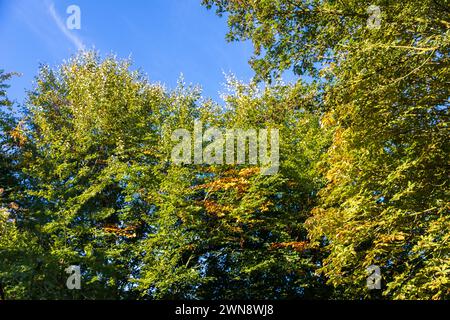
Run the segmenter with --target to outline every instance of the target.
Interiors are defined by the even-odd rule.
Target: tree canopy
[[[223,106],[202,96],[200,87],[188,85],[181,79],[173,91],[151,82],[128,61],[90,51],[80,52],[58,67],[42,65],[21,113],[6,96],[7,83],[13,74],[0,72],[0,299],[343,299],[446,299],[450,298],[449,131],[449,44],[450,6],[447,0],[376,1],[292,0],[204,0],[202,4],[228,19],[230,41],[252,40],[255,52],[250,62],[256,78],[245,84],[230,76]],[[172,133],[180,128],[194,133],[196,122],[207,128],[258,130],[271,128],[279,131],[279,167],[273,175],[261,175],[261,166],[254,163],[175,163],[171,157],[175,144]],[[72,265],[80,266],[82,290],[68,290],[66,268]],[[382,278],[382,290],[370,290],[366,283],[370,266],[379,266]],[[298,76],[292,84],[283,83],[279,78],[288,69]],[[209,145],[205,139],[199,147]]]
[[[449,217],[448,155],[449,151],[449,33],[450,13],[448,1],[376,1],[380,11],[379,28],[369,28],[367,20],[372,19],[366,11],[373,2],[366,1],[205,1],[207,7],[215,6],[218,14],[227,13],[230,30],[228,40],[252,40],[256,53],[250,62],[261,79],[271,79],[290,67],[300,76],[310,76],[320,89],[317,95],[322,107],[321,122],[334,131],[332,142],[320,167],[327,184],[320,191],[320,204],[311,211],[312,215],[306,223],[310,238],[320,243],[326,241],[325,249],[328,253],[320,270],[328,277],[328,283],[345,288],[344,292],[350,297],[364,296],[364,283],[367,277],[366,268],[371,265],[379,265],[383,271],[384,295],[393,298],[445,298],[450,294]]]

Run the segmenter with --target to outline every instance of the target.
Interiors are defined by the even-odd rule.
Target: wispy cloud
[[[46,1],[49,13],[55,22],[58,28],[73,45],[79,50],[84,50],[85,46],[84,46],[83,42],[78,36],[67,29],[66,25],[61,17],[56,11],[53,3],[51,2]]]

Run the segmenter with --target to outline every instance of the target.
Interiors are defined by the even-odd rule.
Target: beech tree
[[[132,71],[130,62],[112,57],[101,58],[94,52],[84,52],[57,68],[42,66],[36,80],[36,87],[29,94],[25,116],[14,134],[21,142],[23,191],[8,238],[20,237],[9,255],[25,257],[8,270],[8,275],[19,275],[17,281],[9,281],[5,287],[9,298],[131,299],[204,298],[273,298],[328,297],[330,292],[322,277],[314,273],[322,253],[309,243],[303,223],[317,199],[317,193],[323,181],[313,170],[330,138],[321,132],[319,118],[308,111],[314,99],[299,104],[295,102],[308,91],[305,84],[285,85],[280,83],[264,89],[258,87],[256,83],[245,85],[235,81],[229,82],[234,92],[227,94],[225,111],[213,101],[201,98],[200,88],[185,85],[182,81],[174,91],[168,91],[159,85],[153,85],[137,71]],[[242,164],[174,164],[170,156],[175,143],[170,139],[173,131],[182,128],[192,131],[196,120],[205,126],[229,129],[276,128],[281,131],[280,152],[282,159],[278,174],[268,176],[261,175],[260,165]],[[67,290],[65,269],[73,265],[80,266],[82,290]],[[10,239],[5,246],[13,247]]]
[[[307,223],[310,238],[318,244],[325,244],[327,255],[320,269],[339,293],[340,297],[368,297],[373,296],[364,285],[368,275],[365,269],[371,265],[380,266],[383,280],[382,294],[387,298],[404,299],[444,299],[450,296],[449,224],[448,147],[449,65],[449,1],[288,1],[226,1],[204,0],[204,4],[210,8],[214,6],[219,14],[227,13],[230,30],[227,36],[229,40],[252,40],[256,52],[250,62],[259,78],[269,81],[285,70],[290,68],[301,77],[308,76],[319,85],[320,91],[313,93],[320,101],[321,122],[334,131],[333,141],[320,167],[328,183],[320,192],[321,204],[316,207]]]
[[[6,73],[2,70],[0,70],[0,178],[0,300],[17,298],[22,297],[27,288],[29,278],[24,274],[18,272],[27,268],[31,262],[34,248],[33,239],[27,232],[20,232],[18,226],[21,222],[18,218],[24,211],[20,199],[21,183],[20,174],[21,166],[23,165],[21,155],[21,148],[26,141],[20,133],[20,124],[15,114],[14,106],[13,102],[8,99],[7,90],[9,86],[8,82],[16,73]],[[23,254],[26,250],[27,254]]]
[[[448,143],[449,107],[449,8],[447,0],[376,1],[288,0],[203,0],[204,5],[228,16],[229,40],[252,40],[255,51],[250,63],[255,71],[255,79],[245,84],[230,76],[223,106],[202,96],[200,87],[185,84],[182,79],[173,91],[152,83],[128,61],[83,51],[57,67],[42,65],[21,114],[6,97],[7,83],[12,74],[0,73],[0,299],[262,299],[317,298],[448,299],[450,295]],[[262,174],[263,161],[239,163],[173,160],[173,150],[178,143],[172,134],[178,130],[193,134],[199,122],[203,131],[188,146],[190,156],[205,149],[218,138],[202,136],[207,129],[250,130],[275,129],[279,136],[279,164],[270,175]],[[69,290],[66,285],[68,266],[81,267],[81,290]],[[382,290],[371,290],[367,285],[369,268],[380,267]],[[293,83],[285,84],[279,78],[288,69],[298,76]],[[233,144],[234,153],[250,154],[244,145]]]

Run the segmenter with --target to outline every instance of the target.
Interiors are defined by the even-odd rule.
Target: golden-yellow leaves
[[[272,243],[270,247],[270,249],[278,249],[291,248],[296,251],[298,252],[302,252],[309,248],[309,243],[305,241],[301,241],[299,242],[286,242]]]
[[[111,233],[119,237],[134,238],[136,237],[135,229],[136,231],[137,227],[135,226],[130,226],[123,228],[119,228],[118,226],[112,225],[108,225],[102,229],[107,233]]]
[[[26,136],[25,136],[23,128],[24,122],[25,121],[20,121],[16,127],[12,130],[10,132],[11,137],[13,138],[16,143],[18,143],[19,147],[23,147],[25,144],[27,140]]]

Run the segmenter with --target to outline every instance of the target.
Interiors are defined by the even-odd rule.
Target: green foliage
[[[313,168],[329,139],[320,134],[319,118],[308,112],[306,107],[292,102],[307,91],[303,85],[289,86],[280,84],[262,91],[254,84],[246,86],[233,81],[229,84],[236,92],[227,96],[226,112],[210,101],[201,99],[199,89],[180,83],[176,90],[168,92],[160,86],[151,84],[138,72],[130,70],[130,63],[111,57],[102,60],[95,53],[87,52],[75,57],[55,70],[42,65],[34,90],[30,93],[25,121],[16,134],[22,143],[20,147],[24,165],[21,179],[26,182],[26,189],[15,196],[21,199],[17,210],[8,210],[10,217],[1,220],[6,230],[1,245],[8,249],[4,266],[16,256],[22,257],[4,271],[7,298],[125,299],[130,298],[235,298],[314,297],[327,295],[324,279],[313,272],[321,254],[316,248],[309,247],[303,223],[314,203],[322,181]],[[176,166],[171,164],[170,155],[173,145],[170,137],[173,130],[180,128],[192,129],[195,120],[201,120],[205,125],[226,128],[268,127],[279,128],[286,137],[281,144],[281,153],[287,155],[278,175],[267,177],[259,175],[259,168],[246,165],[238,167],[226,165],[206,166],[190,165]],[[65,287],[65,267],[79,265],[82,271],[82,290],[69,291]],[[261,109],[256,114],[252,108],[258,105]]]
[[[10,80],[15,74],[11,73],[5,73],[0,69],[0,185],[0,299],[4,299],[6,294],[5,289],[14,283],[14,291],[8,292],[11,297],[21,296],[26,289],[26,283],[30,283],[30,281],[23,281],[27,276],[18,273],[27,267],[30,257],[34,248],[32,243],[33,239],[28,234],[19,232],[16,225],[15,214],[21,211],[21,209],[16,201],[15,195],[20,191],[20,180],[18,177],[21,165],[21,153],[19,147],[24,141],[20,134],[20,126],[14,116],[13,111],[13,104],[7,97],[6,90],[9,86],[6,82]],[[29,253],[28,255],[22,255],[25,251]]]
[[[27,219],[34,219],[32,230],[37,233],[50,258],[44,260],[42,268],[46,277],[52,277],[54,264],[61,275],[69,265],[80,265],[83,279],[83,290],[75,290],[69,294],[64,281],[58,281],[61,285],[59,292],[46,292],[51,296],[79,298],[132,298],[131,281],[139,273],[141,249],[138,244],[149,231],[147,221],[153,206],[145,201],[141,191],[151,192],[156,189],[157,179],[155,165],[161,157],[157,149],[167,96],[160,86],[149,84],[138,72],[129,70],[130,63],[109,57],[102,61],[93,53],[83,53],[56,70],[43,66],[37,79],[37,86],[30,96],[27,135],[32,143],[26,153],[27,166],[24,171],[31,184],[26,193],[34,208]],[[53,279],[45,279],[46,284]]]
[[[251,63],[258,77],[247,85],[229,77],[224,108],[202,97],[200,89],[181,82],[171,91],[148,81],[139,71],[133,70],[130,61],[83,51],[56,69],[41,65],[35,87],[29,94],[24,116],[15,117],[5,91],[11,74],[0,73],[0,173],[0,299],[243,299],[324,298],[445,299],[450,298],[450,235],[448,169],[449,141],[449,14],[447,1],[333,1],[305,0],[301,1],[203,0],[204,5],[228,16],[230,40],[251,40],[256,48]],[[174,165],[171,158],[173,130],[184,128],[192,133],[195,121],[201,121],[204,127],[227,129],[278,129],[280,137],[280,167],[275,175],[261,175],[258,165],[192,164]],[[67,290],[65,268],[79,264],[82,272],[82,290]],[[366,285],[368,266],[380,266],[383,282],[381,291],[370,291]],[[368,7],[373,4],[381,8],[381,28],[368,28]],[[295,84],[282,84],[277,77],[290,68],[300,77]]]
[[[367,267],[373,264],[381,267],[383,279],[383,294],[386,298],[403,299],[446,299],[450,295],[449,218],[448,154],[449,96],[449,1],[251,1],[226,1],[204,0],[204,4],[210,8],[214,6],[219,14],[227,12],[230,29],[228,40],[251,40],[255,47],[255,55],[251,63],[260,79],[272,79],[285,70],[291,68],[298,74],[311,76],[314,83],[320,84],[318,96],[323,112],[321,122],[334,133],[333,142],[320,166],[327,183],[320,193],[321,203],[313,211],[313,215],[307,222],[310,237],[318,244],[324,244],[328,254],[320,270],[338,291],[338,297],[370,297],[374,294],[366,289]],[[367,28],[369,15],[366,11],[371,3],[381,8],[381,28]]]
[[[10,86],[6,83],[14,74],[10,73],[6,73],[2,70],[0,70],[0,143],[1,147],[0,154],[0,205],[1,207],[5,206],[10,198],[10,194],[16,185],[16,182],[13,174],[15,170],[14,162],[17,160],[16,155],[16,145],[13,133],[14,129],[17,125],[16,119],[14,117],[12,107],[13,103],[9,100],[6,94],[6,89]]]
[[[321,134],[318,118],[306,111],[303,105],[292,103],[307,90],[300,84],[294,86],[279,84],[272,87],[258,88],[256,84],[244,85],[230,78],[229,84],[233,91],[226,98],[226,110],[224,117],[228,128],[279,128],[281,140],[280,146],[281,164],[278,174],[271,176],[260,176],[258,167],[246,166],[237,168],[225,166],[212,168],[210,177],[195,189],[202,191],[199,196],[208,219],[201,224],[207,230],[208,244],[204,253],[205,275],[210,278],[210,282],[200,288],[204,292],[204,297],[255,299],[277,298],[324,298],[330,293],[322,278],[314,273],[316,264],[320,262],[320,252],[315,247],[310,247],[303,224],[310,209],[314,206],[317,192],[322,184],[320,177],[316,174],[313,168],[320,157],[320,151],[328,143],[327,134]]]

